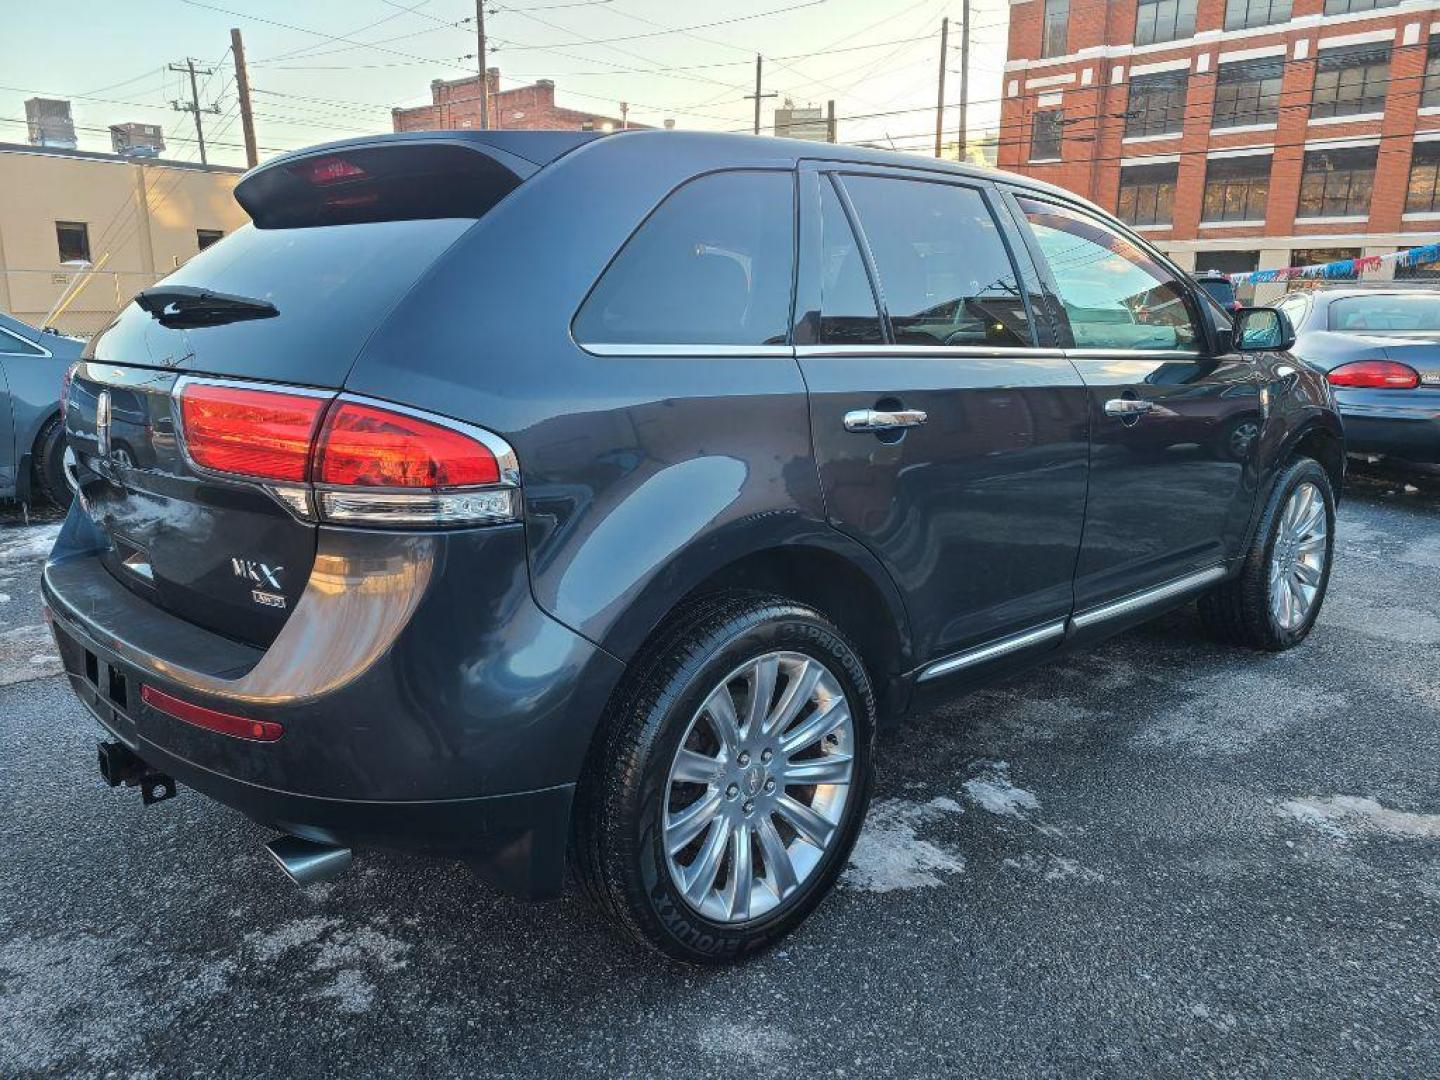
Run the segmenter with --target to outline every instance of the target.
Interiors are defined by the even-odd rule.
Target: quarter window
[[[1261,60],[1220,65],[1217,74],[1212,126],[1217,129],[1231,127],[1276,123],[1283,76],[1283,60]]]
[[[1185,111],[1188,78],[1185,70],[1140,76],[1130,81],[1124,135],[1128,137],[1147,137],[1177,133],[1182,130]]]
[[[1142,45],[1191,37],[1195,31],[1197,0],[1141,0],[1137,8],[1135,44]]]
[[[1060,159],[1061,155],[1063,120],[1063,109],[1035,112],[1032,121],[1032,135],[1030,151],[1030,160],[1035,161]]]
[[[42,356],[46,353],[38,347],[5,329],[0,328],[0,354],[28,356]]]
[[[1440,213],[1440,142],[1425,142],[1415,144],[1410,171],[1405,208],[1406,213]]]
[[[1372,196],[1378,146],[1369,146],[1310,152],[1305,153],[1297,213],[1301,217],[1355,217],[1368,215]]]
[[[790,172],[722,172],[695,179],[671,194],[626,243],[585,301],[574,323],[575,340],[585,343],[730,345],[734,346],[784,344],[788,341],[793,253],[794,178]]]
[[[1292,14],[1292,0],[1227,0],[1224,28],[1228,30],[1243,29],[1275,24],[1289,21]]]
[[[1390,56],[1389,47],[1361,46],[1323,51],[1317,61],[1311,108],[1311,117],[1329,117],[1384,112]]]
[[[56,228],[59,262],[90,261],[90,249],[87,223],[79,222],[57,221]]]
[[[998,226],[983,196],[973,188],[887,177],[849,176],[844,181],[871,252],[895,343],[910,346],[1029,346],[1032,342],[1028,318],[1015,271]]]
[[[1174,200],[1179,164],[1156,165],[1125,167],[1121,169],[1117,216],[1127,223],[1138,226],[1167,225],[1172,221]]]
[[[1215,159],[1208,161],[1204,188],[1202,222],[1261,221],[1265,219],[1272,158],[1268,154]]]
[[[819,341],[823,344],[869,345],[883,343],[884,335],[874,295],[856,238],[830,179],[821,178],[821,247],[820,298],[821,310]]]
[[[1075,348],[1198,351],[1200,340],[1188,290],[1170,269],[1145,250],[1098,219],[1058,205],[1023,198],[1018,200],[1054,279]]]

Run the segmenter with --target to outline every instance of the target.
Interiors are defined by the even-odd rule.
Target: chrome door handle
[[[1151,400],[1125,398],[1109,399],[1105,404],[1105,412],[1107,416],[1127,418],[1139,416],[1149,412],[1154,408],[1154,404]]]
[[[883,432],[923,425],[927,419],[927,414],[920,410],[906,410],[884,411],[867,409],[850,411],[844,414],[843,423],[846,430],[852,432]]]

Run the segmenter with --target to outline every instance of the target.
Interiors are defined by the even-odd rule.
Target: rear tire
[[[64,428],[61,418],[57,416],[48,421],[37,439],[33,464],[34,488],[41,497],[61,510],[67,509],[72,499],[72,493],[64,475],[63,458],[66,444]]]
[[[678,960],[706,964],[736,962],[774,943],[802,922],[832,887],[842,870],[864,817],[871,783],[876,707],[871,682],[856,649],[817,611],[778,597],[731,592],[702,599],[678,614],[634,666],[635,678],[616,700],[591,753],[576,805],[575,870],[586,893],[623,933]]]
[[[1314,459],[1300,458],[1291,463],[1277,479],[1238,576],[1201,597],[1198,611],[1209,632],[1219,640],[1268,651],[1282,651],[1298,644],[1308,635],[1319,615],[1328,586],[1334,543],[1335,500],[1328,473]]]

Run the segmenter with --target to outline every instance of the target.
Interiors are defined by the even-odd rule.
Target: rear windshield
[[[1331,302],[1328,311],[1328,328],[1333,331],[1424,331],[1429,332],[1440,331],[1440,293],[1434,294],[1393,294],[1342,298]]]

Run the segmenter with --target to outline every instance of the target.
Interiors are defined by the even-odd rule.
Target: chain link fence
[[[50,326],[62,334],[87,339],[105,328],[138,291],[156,283],[165,274],[136,271],[118,271],[100,270],[96,272],[44,269],[4,268],[0,273],[7,276],[10,308],[6,313],[34,327]]]

